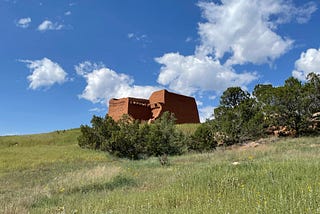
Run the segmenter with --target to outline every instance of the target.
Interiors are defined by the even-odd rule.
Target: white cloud
[[[200,123],[201,122],[205,122],[207,118],[208,119],[213,119],[214,108],[216,107],[210,106],[206,106],[204,107],[199,108]]]
[[[28,28],[30,23],[32,22],[30,21],[32,21],[30,17],[25,17],[27,18],[22,18],[17,21],[16,25],[19,27],[24,28]]]
[[[133,33],[128,33],[127,35],[128,39],[130,39],[131,40],[139,43],[142,44],[143,47],[146,47],[146,45],[151,43],[152,42],[150,38],[145,34]]]
[[[118,73],[106,67],[100,68],[95,67],[96,64],[87,61],[79,64],[76,68],[77,73],[82,76],[86,79],[87,85],[82,93],[79,97],[90,101],[94,103],[103,103],[108,101],[112,98],[119,98],[132,96],[133,97],[148,98],[153,91],[160,90],[160,88],[153,86],[144,86],[134,85],[134,79],[125,74]],[[91,65],[93,70],[90,73],[88,69],[86,69],[90,66],[83,70],[79,68],[84,67],[80,65]]]
[[[26,63],[28,68],[31,70],[32,74],[27,77],[30,83],[28,87],[34,90],[43,87],[50,87],[54,84],[57,83],[61,84],[65,82],[67,80],[66,75],[67,77],[67,73],[62,69],[60,65],[54,62],[47,58],[43,58],[42,60],[19,60],[22,62]]]
[[[192,41],[193,40],[192,37],[187,37],[185,40],[186,43],[188,43]]]
[[[300,57],[295,63],[295,70],[292,71],[292,76],[300,80],[305,81],[308,74],[312,72],[319,74],[320,74],[320,47],[317,51],[317,49],[309,49],[305,52],[302,52]]]
[[[96,108],[98,107],[90,109],[89,108],[89,112],[96,112],[97,113],[104,112],[107,110],[104,108]]]
[[[72,12],[71,11],[67,11],[63,14],[66,16],[68,16],[72,14]]]
[[[134,33],[130,33],[127,35],[129,39],[135,38],[134,37]]]
[[[228,53],[232,56],[227,60],[227,64],[231,65],[249,63],[259,64],[272,62],[290,49],[293,43],[293,40],[278,35],[275,30],[279,24],[288,22],[296,15],[300,14],[299,20],[303,19],[307,20],[310,16],[312,12],[305,8],[305,12],[300,8],[294,7],[289,1],[279,0],[222,0],[222,4],[216,4],[212,2],[200,2],[199,5],[203,12],[203,17],[208,21],[199,25],[199,33],[201,40],[201,44],[197,49],[197,54],[204,55],[213,54],[218,60]]]
[[[317,6],[314,2],[311,2],[307,3],[300,8],[294,8],[294,13],[289,13],[294,16],[296,13],[296,16],[295,16],[298,23],[305,23],[309,21],[311,17],[312,13],[313,13],[317,10]]]
[[[196,47],[194,55],[184,56],[177,53],[168,53],[155,59],[159,63],[162,65],[158,79],[158,83],[168,86],[171,90],[190,95],[194,95],[206,91],[222,91],[231,86],[240,86],[244,88],[259,77],[256,72],[236,72],[233,66],[248,63],[259,64],[270,63],[284,54],[293,46],[293,40],[277,34],[276,30],[279,25],[295,20],[300,23],[307,22],[310,18],[311,14],[317,9],[315,3],[308,3],[300,7],[295,7],[291,1],[283,0],[221,0],[221,3],[201,1],[198,4],[206,21],[199,24],[198,31],[200,38],[200,44]]]
[[[133,39],[137,41],[148,41],[148,36],[146,34],[142,34],[128,33],[128,35],[127,35],[129,39]]]
[[[158,78],[158,83],[169,86],[169,88],[177,92],[189,95],[193,95],[198,92],[205,91],[222,91],[231,86],[244,86],[258,78],[256,73],[247,73],[249,72],[238,74],[233,69],[221,65],[219,61],[207,56],[201,58],[193,55],[189,56],[183,56],[178,53],[169,53],[156,59],[157,62],[163,65]]]
[[[38,27],[39,32],[40,31],[55,30],[61,30],[64,26],[62,24],[54,23],[48,20],[43,21]]]
[[[106,66],[102,63],[93,63],[89,61],[85,61],[81,63],[78,64],[80,65],[75,66],[75,69],[78,75],[84,76],[89,73],[95,70],[98,70],[105,67]]]

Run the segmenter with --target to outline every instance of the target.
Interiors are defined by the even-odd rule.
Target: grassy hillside
[[[262,144],[256,147],[241,147],[228,150],[220,149],[212,153],[198,154],[191,154],[175,157],[169,157],[170,162],[169,166],[161,166],[157,158],[152,158],[147,160],[133,161],[113,158],[106,153],[80,149],[77,145],[76,139],[80,132],[76,129],[63,132],[56,132],[38,135],[0,137],[0,213],[132,213],[320,213],[320,138],[306,138],[281,140],[276,143]],[[183,127],[185,132],[191,132],[192,128]]]
[[[177,125],[176,125],[178,129],[184,133],[184,134],[188,135],[192,135],[196,130],[200,124],[179,124]]]

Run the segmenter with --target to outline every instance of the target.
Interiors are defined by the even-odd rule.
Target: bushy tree
[[[78,145],[83,148],[92,149],[97,149],[98,147],[99,146],[96,146],[101,144],[101,142],[99,138],[96,134],[92,128],[86,125],[81,125],[80,129],[81,133],[81,134],[78,138]]]
[[[128,116],[124,116],[118,123],[119,129],[113,132],[109,141],[106,151],[119,157],[124,157],[132,159],[138,159],[142,157],[145,152],[146,139],[144,129],[140,128],[140,122],[137,120],[131,120]]]
[[[298,79],[291,77],[286,80],[284,85],[279,87],[274,87],[271,85],[257,85],[254,90],[253,94],[256,98],[261,108],[261,112],[265,115],[265,123],[270,127],[274,126],[279,127],[285,127],[289,130],[293,130],[298,135],[306,134],[310,132],[309,128],[310,124],[309,120],[312,114],[320,110],[319,104],[320,104],[320,80],[318,75],[310,74],[308,77],[308,83],[302,84]]]
[[[109,153],[119,157],[123,157],[131,159],[139,159],[150,156],[172,155],[181,154],[184,150],[184,141],[185,137],[182,132],[178,131],[175,126],[175,120],[174,115],[166,111],[163,115],[152,124],[141,124],[139,120],[134,120],[127,115],[124,115],[120,121],[115,122],[111,117],[107,116],[104,118],[93,116],[91,122],[92,126],[81,126],[81,134],[78,139],[79,145],[84,148],[95,149],[109,152]]]
[[[317,112],[320,112],[320,74],[313,73],[309,73],[307,77],[307,82],[305,85],[306,96],[307,108],[308,114],[311,115]]]
[[[80,130],[82,134],[79,136],[78,141],[79,146],[84,147],[82,148],[87,148],[106,151],[107,150],[107,146],[111,137],[113,133],[119,130],[119,126],[117,124],[110,116],[106,115],[106,117],[104,118],[96,116],[93,116],[91,123],[92,127],[90,127],[86,125],[81,125]]]
[[[189,145],[189,150],[202,152],[205,151],[210,151],[214,150],[217,146],[218,145],[218,141],[216,138],[216,134],[218,131],[216,124],[215,125],[215,120],[209,120],[204,123],[200,124],[193,135],[192,136]]]
[[[222,106],[228,108],[234,108],[239,105],[244,101],[250,98],[250,94],[246,91],[243,90],[239,87],[231,87],[224,91],[220,99],[220,106]]]
[[[166,155],[180,154],[182,153],[184,145],[183,141],[185,137],[182,132],[177,130],[175,126],[175,122],[176,120],[173,113],[168,112],[164,112],[160,118],[156,120],[153,124],[150,125],[150,130],[147,136],[147,147],[148,155],[157,156],[168,154]]]
[[[256,138],[263,133],[263,114],[260,113],[260,109],[258,104],[254,98],[251,98],[249,93],[245,91],[238,87],[231,87],[226,90],[221,97],[220,104],[214,111],[215,123],[218,129],[222,134],[224,143],[228,145],[246,141],[247,140]]]

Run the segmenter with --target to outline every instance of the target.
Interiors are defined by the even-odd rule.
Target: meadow
[[[46,134],[0,137],[0,213],[10,214],[17,213],[121,213],[297,213],[320,213],[320,137],[277,139],[270,139],[261,144],[253,146],[239,146],[231,148],[219,148],[215,151],[208,153],[191,153],[180,156],[169,157],[169,165],[162,166],[157,158],[135,161],[115,158],[103,152],[81,149],[77,144],[77,137],[80,133],[79,129],[64,131],[58,131]],[[188,133],[194,131],[194,127],[190,126],[177,127]]]

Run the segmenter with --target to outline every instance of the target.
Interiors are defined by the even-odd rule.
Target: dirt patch
[[[279,141],[279,138],[277,137],[272,137],[268,138],[264,138],[254,141],[252,141],[238,145],[229,146],[231,147],[228,149],[235,150],[239,150],[243,151],[248,150],[254,148],[262,149],[266,148],[267,144],[273,143]]]

